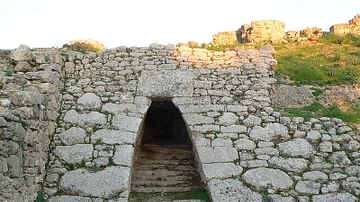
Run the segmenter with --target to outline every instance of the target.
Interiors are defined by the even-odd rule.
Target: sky
[[[0,0],[0,49],[9,49],[16,48],[21,44],[25,44],[31,47],[59,47],[71,40],[78,39],[95,39],[109,48],[121,46],[147,46],[152,43],[175,44],[180,42],[195,41],[202,43],[207,43],[211,41],[213,35],[222,31],[233,31],[238,29],[243,25],[255,20],[280,20],[286,24],[286,30],[298,30],[308,27],[320,27],[327,32],[332,24],[348,22],[355,15],[360,13],[360,0],[354,0],[228,0]]]

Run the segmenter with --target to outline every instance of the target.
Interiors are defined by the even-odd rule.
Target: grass
[[[42,191],[38,191],[40,192],[37,192],[37,199],[36,197],[35,202],[45,202],[46,200],[45,199],[45,195]]]
[[[313,90],[312,95],[316,97],[318,97],[324,93],[325,92],[321,89],[316,89],[318,88],[314,89]]]
[[[283,113],[289,116],[298,117],[304,117],[306,121],[312,118],[328,117],[335,118],[339,118],[343,120],[344,121],[351,123],[360,123],[360,107],[354,107],[351,111],[345,112],[341,111],[337,106],[326,107],[317,102],[316,102],[312,104],[311,105],[300,108],[288,108],[282,109]]]
[[[188,192],[165,193],[166,194],[156,193],[144,193],[132,192],[130,195],[130,200],[128,201],[135,202],[143,202],[151,198],[157,198],[162,197],[162,198],[166,197],[166,199],[173,200],[189,200],[191,199],[196,200],[200,200],[208,202],[210,202],[210,198],[206,190],[200,189],[196,189]]]
[[[191,48],[195,48],[206,49],[212,51],[219,51],[234,50],[239,48],[246,49],[255,48],[261,45],[264,45],[269,44],[265,42],[261,43],[255,43],[257,44],[251,43],[243,43],[227,44],[221,45],[205,44],[201,44],[194,42],[191,41],[186,44],[178,44],[178,46],[181,45],[186,45]]]
[[[344,36],[326,35],[321,37],[319,41],[315,43],[311,42],[280,44],[274,46],[277,52],[275,58],[278,62],[275,72],[281,76],[287,77],[299,85],[328,85],[351,84],[360,83],[360,36],[359,36],[349,34]]]

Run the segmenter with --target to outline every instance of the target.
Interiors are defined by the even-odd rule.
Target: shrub
[[[84,52],[82,53],[91,52],[96,52],[103,51],[105,48],[105,46],[97,41],[89,39],[87,40],[73,40],[71,41],[67,44],[63,45],[63,48],[68,48],[75,51]]]

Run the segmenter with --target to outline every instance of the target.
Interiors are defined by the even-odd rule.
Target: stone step
[[[136,166],[147,165],[170,165],[168,166],[175,165],[191,165],[193,162],[193,160],[187,159],[187,160],[169,159],[152,159],[142,158],[138,158],[135,164]]]
[[[142,148],[138,158],[157,159],[180,159],[178,160],[185,159],[191,159],[193,156],[193,154],[191,150],[174,149],[158,148],[152,148],[146,147],[148,148]]]
[[[173,182],[183,182],[192,183],[190,182],[194,179],[192,177],[186,176],[177,176],[169,177],[163,178],[165,177],[149,176],[144,176],[142,177],[135,177],[134,180],[135,180],[133,184],[140,184],[144,182],[149,182],[150,185],[152,181],[157,181]]]
[[[182,154],[175,152],[170,151],[168,152],[172,154],[170,154],[162,153],[164,154],[157,153],[157,156],[154,156],[154,154],[148,155],[150,154],[141,154],[137,157],[139,158],[143,158],[155,160],[159,159],[166,160],[172,160],[170,159],[177,160],[189,160],[193,158],[193,155],[191,154]]]
[[[145,144],[141,146],[141,150],[137,157],[132,178],[132,191],[135,192],[151,193],[166,192],[181,192],[190,191],[197,187],[201,184],[195,167],[194,166],[194,157],[191,145],[165,145]]]
[[[147,165],[138,164],[134,165],[136,166],[136,170],[141,170],[146,171],[144,170],[149,170],[151,171],[160,169],[164,170],[164,169],[168,170],[179,171],[179,170],[184,171],[191,171],[195,170],[193,166],[192,167],[191,162],[189,162],[188,165],[180,164],[164,164],[166,165],[158,164],[145,164]]]
[[[144,144],[142,148],[140,149],[151,152],[152,151],[161,153],[165,153],[167,151],[171,151],[183,153],[188,153],[192,151],[192,147],[183,145],[157,145],[153,146],[152,144]]]
[[[185,187],[175,186],[177,187],[161,187],[153,186],[155,187],[147,186],[137,186],[139,187],[134,187],[133,186],[132,191],[136,192],[149,193],[163,193],[180,192],[185,192],[193,190],[193,189],[197,187],[192,186],[192,187],[187,186]]]
[[[135,170],[134,175],[132,176],[137,177],[144,177],[149,176],[154,177],[152,176],[159,177],[164,177],[181,176],[191,176],[196,174],[197,173],[193,170],[189,171],[183,171],[181,170],[177,171],[173,171],[165,169],[159,169],[155,170]]]
[[[187,179],[183,180],[178,179],[160,180],[162,179],[155,180],[157,179],[151,180],[147,180],[149,179],[144,180],[140,180],[138,179],[132,184],[135,186],[154,186],[161,187],[178,186],[187,186],[190,182],[191,184],[191,179]]]

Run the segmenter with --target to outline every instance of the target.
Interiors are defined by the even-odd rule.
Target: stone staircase
[[[167,145],[147,144],[143,144],[136,160],[132,180],[132,192],[149,193],[160,193],[181,192],[185,192],[202,188],[200,178],[194,165],[194,157],[191,145]]]

